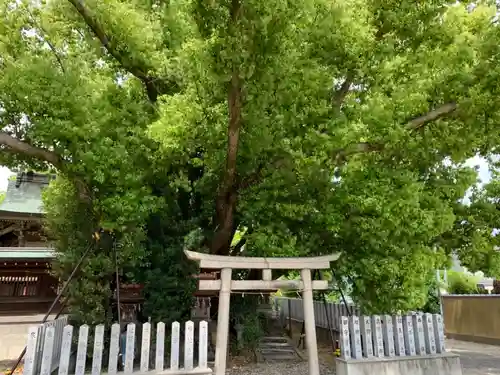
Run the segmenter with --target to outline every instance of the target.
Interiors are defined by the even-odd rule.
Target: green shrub
[[[242,338],[243,340],[243,347],[250,349],[255,349],[257,346],[260,340],[265,334],[265,323],[260,314],[252,315],[248,317],[242,322],[243,326]]]
[[[422,309],[423,312],[428,313],[436,314],[440,313],[440,309],[439,292],[438,290],[439,284],[434,275],[432,274],[429,278],[427,286],[428,287],[427,298],[426,302]]]
[[[232,337],[231,350],[233,353],[237,353],[241,350],[252,350],[256,348],[260,340],[265,334],[268,328],[266,315],[259,312],[258,309],[260,303],[258,295],[234,295],[232,298],[230,312],[231,325],[235,328],[237,326],[241,326],[242,332],[242,339],[238,346],[236,337]]]
[[[481,294],[481,292],[477,286],[478,281],[479,283],[479,278],[476,276],[462,272],[449,272],[448,277],[448,294]]]

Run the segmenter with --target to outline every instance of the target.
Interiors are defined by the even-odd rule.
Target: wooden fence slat
[[[324,319],[325,328],[327,329],[329,328],[328,323],[330,318],[330,323],[331,321],[331,316],[328,315],[328,311],[329,311],[328,307],[328,303],[321,302],[321,306],[322,312]]]
[[[124,374],[132,374],[133,370],[135,345],[135,329],[136,327],[134,323],[129,323],[127,326],[126,347],[125,354],[125,365]]]
[[[45,332],[44,342],[43,347],[43,353],[41,366],[40,375],[51,375],[52,361],[54,346],[54,341],[55,329],[53,326],[47,328]]]
[[[58,374],[61,375],[68,375],[69,371],[69,363],[71,351],[73,332],[73,326],[68,325],[64,327],[62,340],[61,343],[61,352],[60,356]]]
[[[339,304],[335,304],[334,307],[334,325],[337,331],[340,331],[340,318],[341,320],[340,308]]]
[[[103,352],[104,340],[104,325],[100,324],[95,327],[95,333],[94,344],[92,364],[92,368],[91,375],[101,375],[102,363]]]
[[[315,305],[314,307],[318,317],[318,322],[321,324],[317,324],[321,327],[324,328],[326,327],[325,321],[323,315],[324,310],[322,305],[319,302],[315,301],[314,300]]]
[[[158,371],[163,371],[164,367],[164,358],[165,336],[165,323],[161,322],[157,324],[156,343],[156,352],[155,369],[158,373]]]
[[[111,332],[109,352],[108,365],[108,375],[115,375],[117,372],[118,359],[119,351],[119,343],[121,330],[120,324],[116,323],[111,326]]]
[[[89,328],[88,325],[82,325],[79,330],[79,335],[77,349],[77,357],[76,362],[75,375],[85,375],[86,358],[87,352],[87,345]]]
[[[203,369],[208,368],[208,356],[207,358],[208,352],[208,321],[201,321],[199,324],[199,354],[198,367]]]
[[[184,364],[184,368],[187,372],[193,370],[193,365],[194,343],[194,324],[191,320],[185,323],[185,333]]]
[[[35,360],[38,340],[39,326],[33,326],[29,328],[28,334],[28,338],[26,348],[26,352],[25,356],[23,374],[26,375],[34,375],[35,365]]]
[[[336,330],[335,323],[334,306],[334,305],[329,303],[328,305],[327,303],[327,312],[330,318],[331,326],[332,324],[332,329]]]
[[[314,317],[316,323],[317,321],[317,326],[321,326],[322,323],[321,320],[320,312],[318,308],[318,304],[317,301],[313,301],[313,305]],[[303,306],[303,303],[302,304]]]
[[[151,325],[152,324],[148,323],[143,324],[142,336],[141,353],[140,364],[140,368],[141,372],[147,372],[149,369],[150,350],[151,330]]]

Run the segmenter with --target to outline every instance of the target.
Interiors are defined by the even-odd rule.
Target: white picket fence
[[[165,370],[165,344],[166,332],[164,323],[157,323],[156,328],[156,337],[154,351],[155,361],[154,370],[150,365],[152,324],[148,323],[142,324],[142,337],[140,345],[140,366],[134,367],[136,336],[136,325],[131,323],[127,325],[125,346],[120,352],[120,324],[112,324],[111,329],[109,347],[105,349],[105,325],[97,325],[93,331],[94,335],[91,368],[87,362],[89,336],[90,326],[84,325],[78,329],[78,339],[76,345],[76,361],[72,367],[70,359],[75,350],[73,343],[74,326],[66,325],[61,330],[59,326],[49,326],[42,330],[38,327],[31,327],[29,330],[23,375],[50,375],[58,367],[58,375],[66,375],[70,374],[83,375],[89,373],[93,375],[99,375],[103,373],[103,355],[105,351],[109,354],[106,374],[110,375],[117,374],[119,354],[125,349],[124,368],[124,374],[132,374],[136,371],[143,373],[150,371],[158,372]],[[189,321],[185,323],[184,338],[184,355],[182,368],[179,360],[181,336],[180,323],[174,322],[171,327],[170,366],[164,373],[173,375],[204,374],[209,374],[213,371],[208,366],[208,323],[204,321],[199,322],[198,359],[197,367],[194,363],[194,339],[195,327],[193,321]]]
[[[315,323],[317,327],[329,329],[328,320],[329,319],[332,328],[338,332],[341,326],[341,317],[349,315],[346,305],[342,303],[327,303],[325,308],[324,302],[320,301],[314,301],[314,305]],[[275,308],[278,309],[279,315],[283,322],[290,317],[293,321],[304,322],[304,318],[303,299],[277,297],[274,299],[275,303]],[[359,309],[354,304],[349,304],[348,306],[352,315],[359,315],[360,313]]]
[[[341,355],[342,359],[352,359],[361,360],[365,358],[400,357],[446,354],[444,338],[444,329],[441,314],[416,314],[405,316],[396,315],[370,316],[343,316],[341,320],[340,341]]]

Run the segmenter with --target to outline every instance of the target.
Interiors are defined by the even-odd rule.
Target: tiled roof
[[[30,172],[20,172],[17,176],[16,180],[9,180],[6,195],[4,200],[0,205],[0,211],[12,213],[32,214],[36,214],[40,215],[44,213],[42,202],[42,191],[54,177],[54,176],[46,174],[41,174]]]
[[[54,249],[50,248],[42,247],[0,247],[0,259],[4,260],[8,260],[31,259],[54,259],[55,255]]]

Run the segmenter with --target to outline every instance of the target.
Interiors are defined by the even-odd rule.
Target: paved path
[[[500,346],[495,346],[472,343],[453,340],[447,340],[447,349],[448,349],[460,355],[460,358],[463,369],[463,375],[500,375]]]

